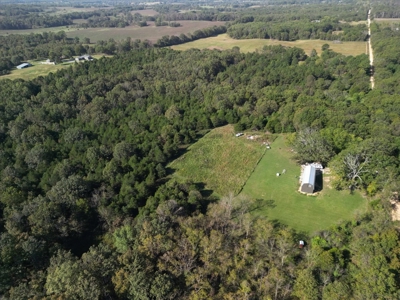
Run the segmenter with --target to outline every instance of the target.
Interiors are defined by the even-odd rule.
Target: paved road
[[[369,37],[367,43],[368,43],[369,61],[370,59],[371,75],[370,79],[371,85],[371,89],[375,88],[374,87],[374,81],[373,66],[374,60],[373,51],[371,43],[371,27],[370,29],[371,21],[370,19],[371,9],[369,9],[368,14],[368,18],[367,22],[368,26],[368,33]]]

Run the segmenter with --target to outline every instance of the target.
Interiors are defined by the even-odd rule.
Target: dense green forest
[[[166,163],[180,154],[180,146],[194,141],[203,130],[229,123],[237,123],[237,127],[286,132],[314,129],[313,138],[325,145],[315,159],[335,162],[342,177],[336,186],[345,189],[349,183],[372,194],[394,192],[398,170],[398,114],[393,91],[369,90],[368,56],[347,57],[325,49],[320,56],[306,56],[302,49],[278,47],[265,47],[261,53],[242,54],[235,50],[227,51],[194,50],[183,52],[157,48],[136,50],[108,59],[77,65],[31,82],[1,80],[1,202],[3,231],[1,235],[1,293],[12,299],[39,298],[56,296],[69,299],[124,298],[152,299],[205,298],[259,299],[265,297],[276,299],[336,299],[339,294],[344,299],[398,298],[399,245],[398,234],[390,221],[383,202],[374,201],[370,212],[353,221],[313,235],[306,250],[300,252],[295,246],[302,234],[264,219],[256,219],[247,213],[261,203],[251,199],[227,197],[216,202],[205,197],[200,187],[191,182],[167,181]],[[371,170],[362,174],[362,181],[347,176],[348,172],[338,156],[355,155]],[[385,277],[383,282],[372,282],[374,276]]]
[[[375,56],[375,89],[370,88],[370,67],[367,55],[345,56],[334,52],[326,45],[308,55],[301,49],[270,45],[255,53],[242,53],[236,48],[226,51],[194,49],[180,52],[138,41],[102,41],[94,46],[96,51],[114,44],[115,57],[79,64],[31,81],[0,79],[0,296],[9,299],[325,299],[400,299],[400,238],[397,224],[391,221],[389,200],[399,200],[400,108],[398,104],[400,68],[400,32],[375,23],[372,27],[372,40]],[[171,179],[167,165],[207,131],[229,123],[235,125],[235,129],[287,133],[299,162],[319,161],[330,168],[336,177],[333,187],[351,192],[357,190],[369,198],[368,211],[352,219],[309,235],[252,213],[262,206],[273,205],[273,199],[251,199],[243,195],[228,195],[217,200],[204,191],[201,183]],[[59,45],[60,49],[83,46],[79,41],[69,41],[58,34],[42,34],[23,37],[5,37],[1,55],[7,58],[20,55],[24,45],[33,52],[43,45]],[[260,21],[246,17],[231,27]],[[299,239],[307,241],[303,250],[297,247]],[[13,53],[15,45],[22,45]]]

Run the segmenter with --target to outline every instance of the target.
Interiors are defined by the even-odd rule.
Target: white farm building
[[[304,193],[310,193],[310,194],[314,192],[315,187],[316,171],[316,167],[312,165],[308,165],[306,166],[305,166],[301,179],[301,184],[300,191]]]

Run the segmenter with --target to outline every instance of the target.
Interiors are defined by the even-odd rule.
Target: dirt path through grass
[[[368,18],[367,22],[368,26],[368,36],[369,34],[368,41],[368,48],[370,64],[371,74],[370,79],[371,85],[371,89],[373,89],[375,84],[374,79],[374,66],[373,68],[374,62],[374,58],[372,46],[371,41],[371,26],[370,28],[371,22],[370,18],[371,10],[372,9],[369,9],[368,14]]]

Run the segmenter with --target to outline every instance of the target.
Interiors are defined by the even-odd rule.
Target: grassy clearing
[[[197,142],[188,148],[188,152],[170,164],[169,167],[175,171],[172,176],[179,178],[189,179],[197,183],[204,183],[205,189],[213,191],[215,195],[226,195],[232,192],[236,194],[238,193],[253,170],[257,162],[261,157],[265,148],[261,144],[261,138],[257,141],[247,140],[244,136],[240,137],[235,137],[232,124],[212,130]]]
[[[56,71],[61,69],[66,68],[72,64],[68,64],[48,65],[40,64],[40,62],[29,61],[32,65],[32,66],[24,69],[11,71],[11,74],[5,75],[0,77],[0,81],[2,79],[18,79],[31,80],[39,76],[45,76],[49,74],[51,72],[56,72]]]
[[[65,31],[67,37],[71,38],[78,37],[82,39],[86,37],[90,38],[91,42],[94,43],[100,40],[108,40],[112,38],[115,40],[119,40],[131,37],[133,40],[138,39],[142,40],[147,39],[153,42],[156,41],[165,35],[174,35],[178,36],[182,33],[188,34],[197,30],[215,26],[213,25],[219,26],[225,24],[225,22],[213,21],[178,21],[182,25],[179,27],[167,27],[169,26],[156,27],[153,22],[148,22],[149,26],[144,27],[134,26],[128,26],[124,28],[78,28],[63,26],[58,27],[23,30],[0,30],[0,35],[17,34],[44,33],[44,31],[49,32],[54,32]]]
[[[0,77],[0,79],[18,79],[31,80],[37,77],[42,76],[46,76],[51,72],[55,72],[60,69],[67,68],[75,63],[67,63],[52,65],[40,64],[41,60],[39,61],[29,61],[32,65],[31,67],[19,70],[18,69],[11,71],[11,74],[5,75]],[[98,54],[96,55],[92,55],[93,58],[98,59],[105,57],[113,57],[110,55]]]
[[[367,202],[358,192],[351,196],[348,191],[337,191],[331,188],[325,177],[322,191],[316,196],[309,196],[298,193],[299,184],[300,166],[297,165],[292,158],[293,154],[285,144],[285,138],[281,136],[272,143],[272,148],[267,151],[246,183],[243,189],[242,193],[256,199],[273,200],[275,207],[271,208],[267,207],[262,208],[255,214],[266,215],[270,219],[279,221],[297,230],[310,233],[319,230],[326,229],[342,220],[349,220],[353,218],[355,214],[365,211],[367,207]],[[282,173],[283,169],[286,169],[286,173],[277,178],[276,173]]]
[[[187,50],[193,48],[204,49],[206,48],[223,50],[230,49],[236,46],[240,48],[242,52],[253,52],[261,49],[267,45],[281,45],[289,47],[298,47],[305,50],[306,54],[310,54],[312,49],[314,49],[318,52],[321,52],[322,45],[329,44],[331,49],[336,52],[346,55],[357,55],[366,53],[366,42],[344,42],[341,44],[335,44],[331,41],[313,40],[301,40],[290,42],[274,40],[260,39],[250,39],[238,40],[230,38],[227,34],[223,34],[216,36],[170,47],[176,50]]]

